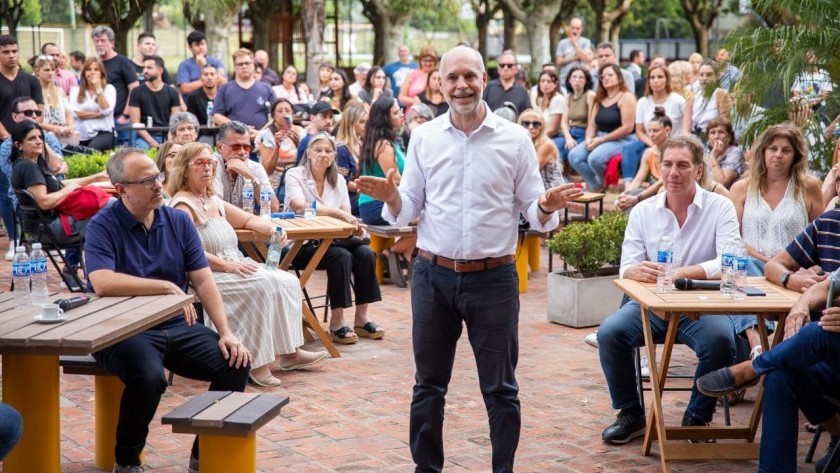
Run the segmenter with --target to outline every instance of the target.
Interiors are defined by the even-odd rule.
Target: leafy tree
[[[596,29],[595,38],[595,42],[610,41],[616,45],[618,44],[619,36],[623,20],[628,14],[633,0],[587,0],[595,15],[595,23]]]
[[[462,23],[460,19],[462,4],[460,0],[439,0],[432,3],[417,3],[412,11],[409,19],[408,24],[422,32],[427,43],[431,43],[434,35],[437,31],[461,32],[463,28]]]
[[[27,25],[40,25],[42,21],[41,18],[41,8],[40,3],[36,0],[0,0],[0,16],[7,27],[10,34],[16,35],[17,26],[22,22]]]
[[[261,49],[268,51],[271,62],[277,57],[277,45],[270,45],[269,36],[269,23],[273,15],[280,12],[281,2],[276,0],[249,0],[247,16],[251,21],[253,32],[253,36],[254,50]],[[280,25],[272,25],[276,28]]]
[[[501,0],[502,3],[513,16],[526,27],[531,55],[531,72],[535,71],[544,63],[552,61],[551,45],[549,43],[551,24],[561,8],[561,0],[531,0],[524,2],[517,0]],[[510,47],[507,43],[504,47]]]
[[[127,35],[146,11],[153,8],[155,0],[75,0],[84,21],[91,24],[106,24],[114,30],[116,37],[116,50],[122,54],[128,54],[129,48],[127,41]]]
[[[840,92],[837,88],[828,95],[826,109],[821,113],[811,114],[795,100],[791,100],[791,87],[796,77],[809,67],[807,56],[812,53],[816,60],[813,65],[826,72],[834,84],[840,84],[840,12],[840,3],[835,0],[755,0],[752,7],[760,21],[746,25],[733,32],[725,44],[732,50],[732,62],[742,70],[736,97],[736,110],[746,114],[754,111],[754,105],[764,109],[757,120],[748,127],[742,140],[748,146],[757,135],[769,125],[790,119],[805,128],[812,141],[811,148],[813,158],[810,163],[813,170],[825,172],[830,165],[830,145],[825,142],[820,123],[835,117],[840,109]],[[774,27],[767,26],[766,17],[772,17],[776,22]]]
[[[325,12],[323,0],[301,0],[301,12],[305,37],[306,37],[306,81],[313,93],[318,90],[318,72],[319,66],[323,59],[323,44],[325,24]]]
[[[694,33],[697,51],[705,57],[709,57],[709,50],[708,39],[709,31],[721,10],[724,0],[680,0],[683,7],[685,17],[689,23]]]
[[[373,26],[374,30],[374,41],[373,62],[379,64],[386,64],[398,60],[397,49],[399,44],[403,42],[403,35],[404,27],[412,12],[417,6],[417,2],[410,0],[360,0],[363,7],[363,13]]]
[[[207,38],[208,48],[208,54],[224,60],[229,57],[228,46],[228,40],[232,24],[232,19],[238,12],[241,4],[240,0],[182,0],[184,17],[194,29],[204,32]]]
[[[488,26],[490,21],[499,10],[499,2],[492,0],[470,0],[471,7],[475,15],[475,23],[477,31],[477,49],[483,58],[487,58],[487,42]]]
[[[694,35],[688,22],[684,17],[684,12],[679,0],[634,0],[628,15],[622,24],[622,38],[654,38],[658,22],[661,18],[667,20],[668,33],[670,38],[684,38]]]

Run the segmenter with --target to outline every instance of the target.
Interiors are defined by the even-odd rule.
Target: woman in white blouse
[[[301,86],[297,85],[298,74],[296,69],[293,65],[289,65],[284,68],[281,77],[281,84],[272,87],[276,97],[288,100],[293,105],[308,103],[308,94]]]
[[[539,78],[536,92],[532,98],[532,107],[543,116],[544,130],[546,136],[552,139],[561,135],[561,124],[563,113],[566,107],[566,101],[560,89],[559,76],[554,71],[546,70],[541,72]]]
[[[69,100],[75,120],[76,129],[79,133],[80,145],[89,147],[102,151],[109,150],[114,147],[114,108],[116,101],[116,91],[114,87],[107,83],[107,76],[105,68],[101,60],[97,57],[93,57],[86,60],[81,72],[79,86],[71,89]]]
[[[327,270],[327,293],[329,298],[331,314],[329,325],[331,336],[335,343],[346,344],[357,343],[358,337],[381,339],[385,331],[367,317],[368,304],[381,300],[380,290],[375,274],[376,255],[362,238],[365,232],[351,212],[349,197],[344,179],[339,176],[336,163],[336,145],[333,137],[324,131],[312,136],[300,165],[286,172],[286,191],[287,207],[298,213],[303,213],[306,203],[306,181],[313,180],[316,190],[317,214],[334,217],[355,225],[357,229],[353,237],[334,241],[326,252],[318,268]],[[293,264],[299,267],[305,266],[317,249],[317,242],[310,241],[302,247]],[[344,322],[344,309],[352,306],[354,299],[356,306],[353,328]]]

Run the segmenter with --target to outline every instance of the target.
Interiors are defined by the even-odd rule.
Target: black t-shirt
[[[132,90],[130,95],[129,102],[129,107],[139,107],[141,116],[141,123],[146,124],[146,117],[151,116],[153,120],[153,126],[158,127],[168,127],[171,114],[171,108],[180,106],[180,97],[178,92],[173,86],[165,85],[159,92],[152,91],[147,85],[143,85]]]
[[[132,64],[135,70],[136,74],[136,78],[138,82],[141,87],[145,82],[145,77],[143,71],[144,66],[135,64],[132,60]],[[171,76],[169,74],[166,68],[163,68],[162,79],[165,84],[172,84]]]
[[[128,86],[133,83],[137,82],[137,76],[133,62],[128,58],[119,54],[108,60],[103,62],[106,70],[107,80],[116,90],[116,104],[114,110],[114,116],[116,120],[124,111],[128,99]]]
[[[203,89],[204,88],[199,88],[186,96],[186,101],[187,111],[196,116],[200,124],[203,125],[207,124],[208,120],[207,112],[206,108],[208,103],[210,100]]]
[[[505,102],[512,102],[517,108],[517,116],[527,109],[531,108],[531,104],[529,92],[523,87],[516,82],[510,89],[505,90],[500,81],[497,79],[489,82],[484,92],[484,98],[491,110],[495,110],[503,106]]]
[[[62,188],[61,184],[48,168],[45,161],[39,158],[38,164],[24,158],[20,157],[15,161],[13,166],[11,184],[13,189],[20,190],[27,189],[31,186],[36,185],[45,185],[48,194],[56,192]],[[37,219],[37,215],[24,213],[24,217],[28,220],[33,220]],[[22,202],[26,205],[35,205],[35,202]]]
[[[44,103],[42,91],[39,80],[34,76],[19,69],[14,80],[10,81],[4,75],[0,74],[0,121],[10,134],[14,125],[14,122],[11,116],[12,112],[11,106],[13,101],[18,97],[28,96],[33,98],[37,104],[41,105]]]

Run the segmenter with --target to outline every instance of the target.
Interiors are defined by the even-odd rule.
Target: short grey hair
[[[216,141],[218,142],[223,141],[228,135],[232,133],[240,135],[246,135],[251,136],[248,127],[243,123],[239,121],[231,120],[222,125],[219,129],[217,133]]]
[[[196,116],[189,112],[177,112],[171,116],[169,123],[169,129],[170,133],[174,136],[178,127],[182,124],[188,123],[194,126],[197,133],[200,127],[199,122]]]
[[[127,158],[133,155],[147,156],[144,151],[137,148],[127,147],[120,149],[110,157],[106,163],[106,169],[112,184],[125,183],[127,180],[124,164]]]
[[[94,38],[102,36],[106,36],[112,43],[115,43],[115,34],[113,29],[108,26],[104,25],[99,25],[93,29],[91,33],[91,37]]]
[[[417,103],[412,106],[406,119],[409,122],[418,116],[427,120],[431,120],[435,118],[435,115],[431,108],[426,104],[422,103]]]

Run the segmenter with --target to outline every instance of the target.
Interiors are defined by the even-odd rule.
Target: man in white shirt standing
[[[631,213],[622,248],[620,277],[647,283],[655,282],[661,266],[656,262],[659,243],[662,236],[671,236],[674,246],[675,278],[706,279],[719,278],[719,257],[725,245],[740,237],[735,207],[727,198],[705,191],[697,183],[703,167],[703,147],[696,138],[689,135],[668,139],[662,147],[661,177],[666,191],[635,207]],[[606,443],[623,444],[643,435],[645,430],[645,412],[637,393],[633,364],[633,348],[644,345],[640,307],[637,302],[625,299],[623,305],[606,319],[598,329],[598,343],[600,359],[610,392],[613,408],[620,411],[615,422],[603,431],[602,438]],[[696,377],[732,364],[736,355],[736,341],[731,318],[723,316],[708,316],[693,320],[683,317],[678,326],[677,340],[694,350],[699,361],[695,373]],[[702,395],[694,386],[682,422],[683,426],[708,425],[714,412],[717,399]],[[649,317],[654,339],[662,339],[666,330],[666,322],[651,313]]]
[[[413,130],[402,180],[391,170],[386,179],[369,176],[358,178],[359,191],[384,201],[383,218],[400,227],[418,218],[418,254],[412,278],[413,342],[416,372],[410,418],[410,445],[417,472],[441,472],[444,461],[442,433],[445,396],[451,375],[456,345],[465,322],[476,360],[480,386],[490,421],[493,473],[512,472],[515,452],[518,445],[521,422],[515,369],[518,361],[518,280],[514,264],[518,215],[524,213],[533,229],[548,231],[560,223],[556,212],[582,193],[570,184],[545,190],[539,176],[535,150],[525,130],[494,115],[482,98],[488,79],[480,53],[461,45],[442,55],[443,94],[450,107],[449,112]]]

